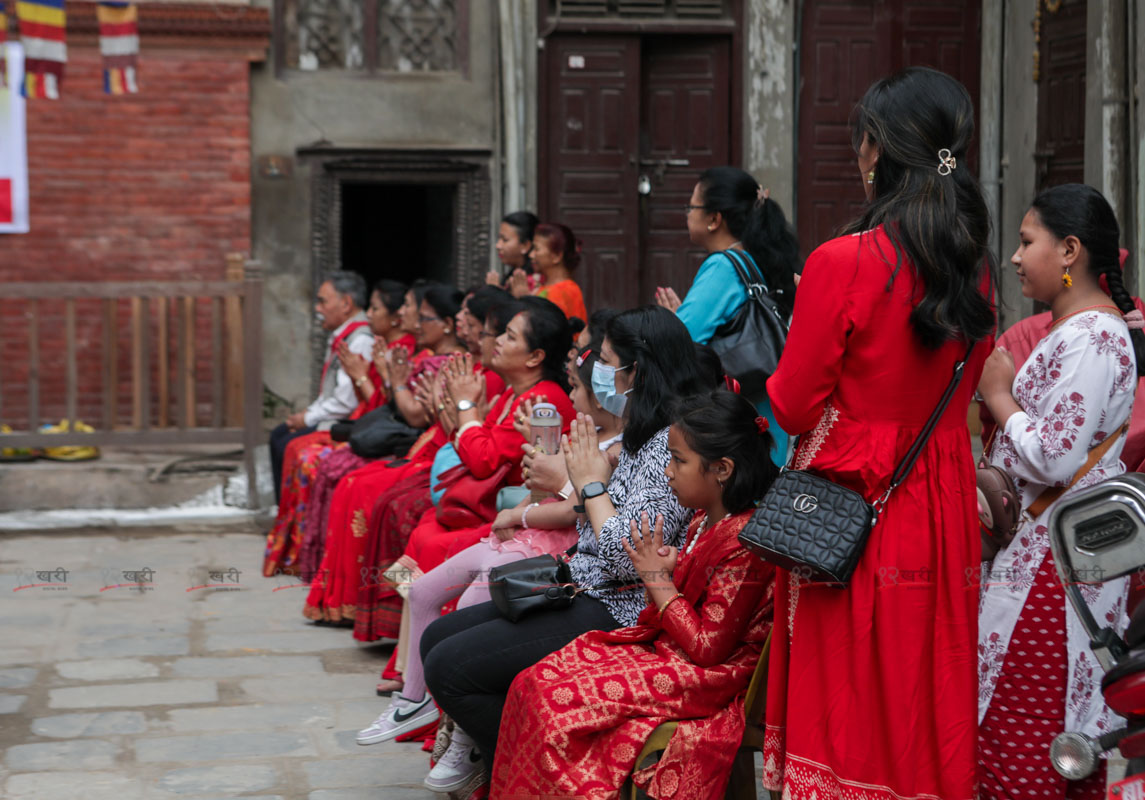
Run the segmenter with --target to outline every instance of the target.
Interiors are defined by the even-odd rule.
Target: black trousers
[[[276,502],[281,501],[281,491],[284,451],[291,440],[315,431],[316,427],[306,427],[292,432],[285,423],[281,423],[270,433],[269,445]]]
[[[620,626],[602,602],[581,594],[568,609],[534,613],[515,623],[503,618],[491,602],[468,607],[435,620],[422,635],[420,646],[426,683],[436,702],[476,743],[491,773],[501,717],[510,685],[517,674],[589,631],[614,629]]]

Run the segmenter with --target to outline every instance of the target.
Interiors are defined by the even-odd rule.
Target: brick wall
[[[150,49],[144,36],[139,68],[139,95],[113,97],[103,94],[100,58],[97,49],[69,44],[69,58],[59,101],[35,100],[27,102],[31,232],[24,235],[0,235],[0,297],[6,281],[74,281],[222,279],[225,253],[250,251],[250,157],[249,64],[245,55],[210,49]],[[6,301],[0,311],[0,420],[18,427],[26,422],[26,325],[23,308]],[[80,376],[80,418],[98,421],[102,393],[100,354],[102,335],[98,303],[80,303],[77,329]],[[40,303],[47,317],[41,328],[43,420],[59,420],[64,414],[64,353],[62,309]],[[129,311],[125,302],[119,307],[119,420],[129,418]],[[200,359],[209,346],[209,305],[201,303],[196,325]],[[197,373],[199,406],[209,401],[210,372],[203,363]]]

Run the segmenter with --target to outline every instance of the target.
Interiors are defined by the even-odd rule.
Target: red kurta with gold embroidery
[[[721,799],[744,728],[744,696],[771,626],[775,568],[743,550],[736,537],[751,515],[745,512],[718,522],[700,536],[691,554],[681,556],[674,578],[685,598],[668,605],[662,618],[653,604],[642,612],[635,627],[587,633],[520,674],[512,684],[500,727],[491,796],[502,798],[616,798],[648,735],[664,721],[681,721],[660,761],[636,774],[635,779],[652,798]],[[702,513],[690,525],[688,542],[696,536]]]

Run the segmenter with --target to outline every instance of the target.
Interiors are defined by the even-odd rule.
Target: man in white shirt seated
[[[368,300],[366,283],[361,275],[347,271],[337,271],[328,274],[318,289],[315,309],[323,329],[330,332],[320,384],[320,394],[305,410],[289,415],[284,423],[277,426],[270,435],[270,449],[276,499],[280,501],[284,450],[292,439],[328,427],[335,421],[348,415],[359,403],[352,380],[342,368],[336,352],[344,341],[350,351],[368,360],[372,359],[373,337],[364,310]]]

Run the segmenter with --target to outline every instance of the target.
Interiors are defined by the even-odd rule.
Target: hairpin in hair
[[[956,167],[956,160],[949,148],[943,148],[938,151],[939,165],[937,168],[938,173],[944,176],[949,175]]]
[[[576,361],[576,365],[578,368],[582,366],[584,362],[587,358],[592,352],[591,348],[586,348],[581,354],[577,356]]]
[[[755,424],[759,434],[765,434],[769,429],[769,423],[767,419],[762,416],[757,416],[755,419]]]
[[[724,376],[724,380],[726,388],[736,394],[740,394],[741,390],[741,387],[738,381],[734,378],[725,374]]]

